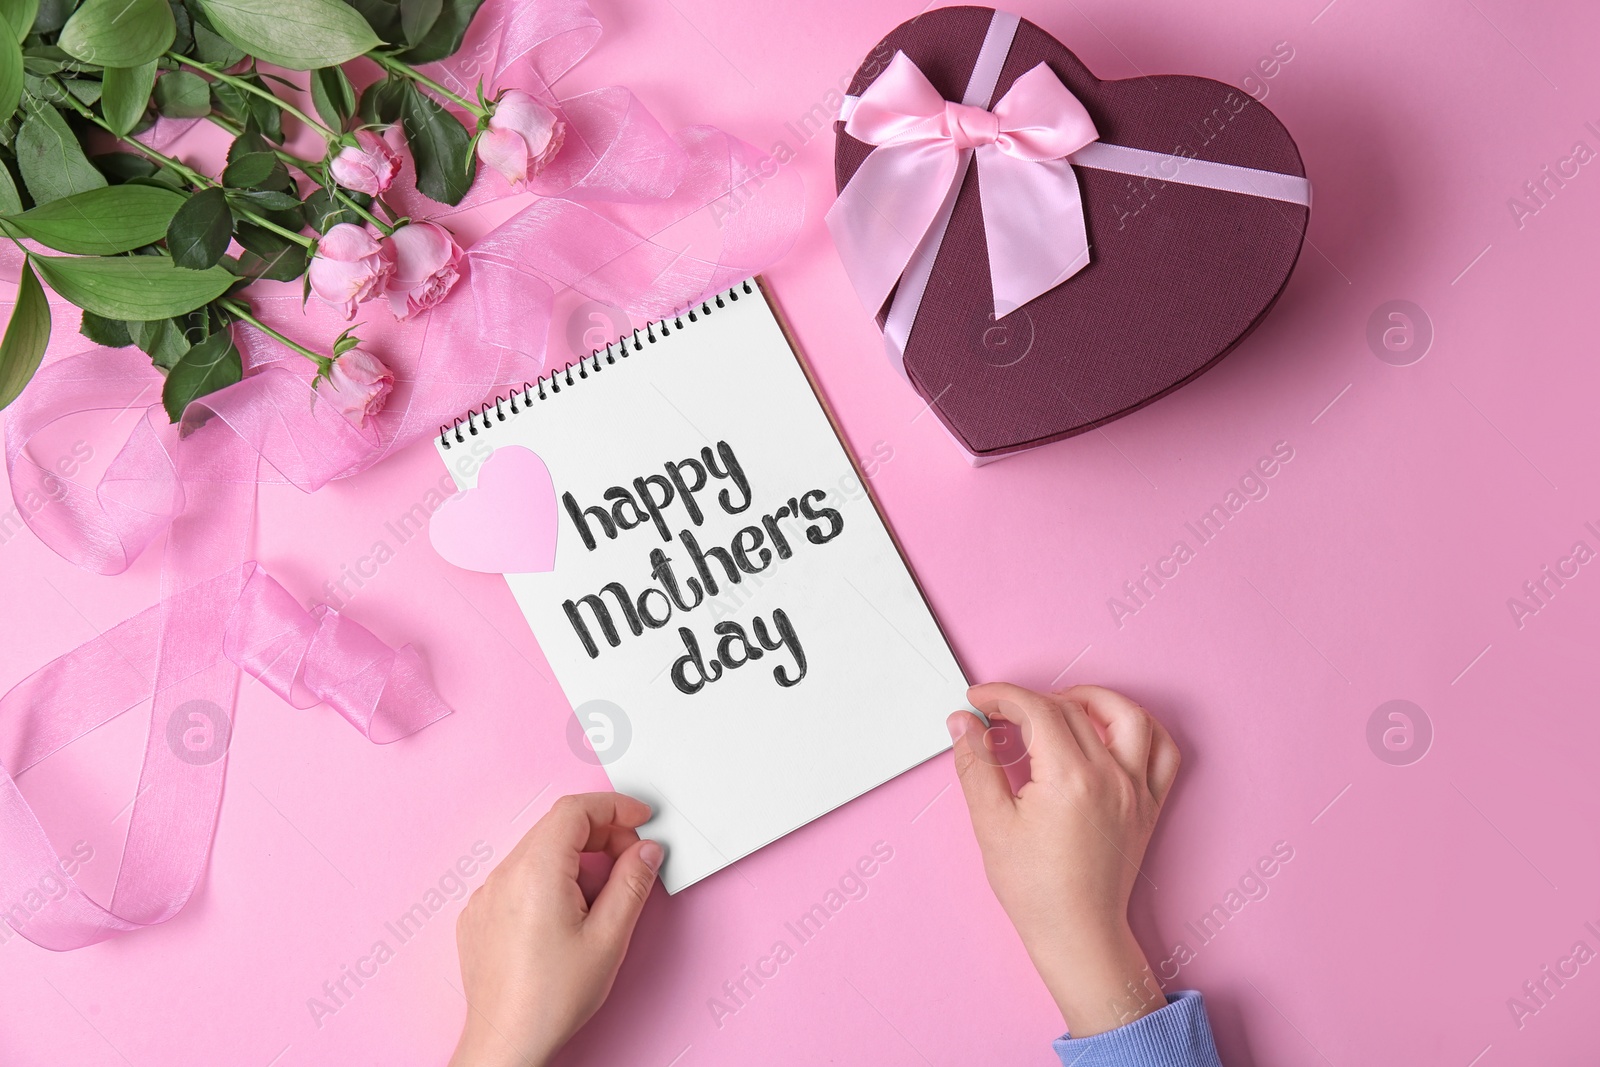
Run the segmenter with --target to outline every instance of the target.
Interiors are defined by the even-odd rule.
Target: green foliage
[[[216,265],[227,250],[231,237],[234,221],[224,190],[210,187],[191,196],[171,218],[165,234],[168,249],[175,265],[201,271]]]
[[[34,102],[30,107],[17,135],[15,144],[17,161],[24,183],[35,202],[40,204],[106,185],[105,177],[89,163],[78,140],[59,113],[49,105]]]
[[[155,82],[154,93],[155,103],[161,114],[174,118],[198,118],[207,116],[211,110],[211,100],[210,85],[200,75],[184,70],[166,72]]]
[[[335,130],[343,130],[346,124],[356,111],[356,92],[341,67],[334,66],[312,71],[310,77],[310,91],[316,113],[328,127]]]
[[[271,147],[250,122],[230,146],[222,179],[224,185],[237,189],[286,189],[292,184],[286,168],[278,158]]]
[[[235,235],[246,253],[240,259],[240,271],[244,276],[280,281],[295,280],[307,271],[310,253],[306,247],[266,228],[241,221]]]
[[[24,59],[19,38],[6,20],[0,18],[0,114],[8,116],[15,112],[21,101],[24,84]]]
[[[108,319],[84,310],[79,332],[83,336],[97,344],[109,347],[125,347],[133,343],[129,331],[129,323],[119,320]]]
[[[359,213],[336,197],[329,190],[320,188],[306,198],[303,207],[307,223],[320,233],[325,233],[335,225],[341,223],[352,223],[359,224],[364,221]],[[366,208],[371,205],[371,196],[353,191],[344,191],[344,196]]]
[[[152,61],[136,67],[106,69],[103,76],[102,109],[104,118],[118,134],[126,135],[141,121],[148,106],[157,75],[157,61]]]
[[[51,328],[46,286],[82,311],[79,333],[101,346],[138,346],[167,377],[162,401],[174,422],[197,399],[239,380],[243,365],[226,327],[241,311],[224,301],[259,279],[294,281],[305,277],[311,256],[303,233],[393,212],[366,194],[327,188],[326,162],[341,142],[302,162],[282,152],[289,102],[306,93],[320,123],[339,134],[364,125],[403,124],[421,193],[445,204],[459,204],[475,177],[474,131],[427,93],[406,66],[433,62],[456,52],[483,0],[0,0],[0,238],[27,240],[56,254],[28,251],[10,323],[0,341],[0,408],[13,399],[38,368]],[[140,143],[156,118],[206,118],[237,133],[222,166],[203,173]],[[379,81],[358,92],[341,64],[378,49],[393,57]],[[315,348],[336,354],[354,341],[323,339]],[[276,67],[309,73],[287,80]]]
[[[410,84],[403,79],[390,77],[373,83],[366,88],[361,95],[358,113],[363,123],[387,125],[399,121],[403,112],[405,94]]]
[[[4,161],[0,159],[0,214],[13,214],[21,212],[23,208],[22,201],[9,167],[5,165]]]
[[[163,405],[172,423],[179,422],[186,407],[193,401],[242,380],[242,360],[228,330],[221,330],[208,336],[186,350],[169,371],[162,392]]]
[[[166,0],[84,0],[83,4],[68,19],[58,42],[60,48],[70,55],[85,62],[104,67],[136,67],[157,59],[174,43],[176,28],[173,13]]]
[[[34,27],[35,20],[39,12],[39,0],[4,0],[0,5],[0,18],[9,28],[16,39],[20,41],[25,38]]]
[[[471,185],[476,173],[476,159],[471,136],[458,120],[432,99],[408,81],[403,83],[401,120],[414,161],[417,189],[432,199],[451,205],[459,203]]]
[[[180,268],[163,256],[53,257],[30,255],[29,260],[50,287],[74,305],[106,318],[140,321],[168,318],[202,306],[221,295],[233,284],[234,276],[218,266],[201,271]]]
[[[443,0],[400,0],[401,30],[406,43],[414,47],[423,42],[439,18],[442,10]]]
[[[157,186],[127,184],[93,189],[45,202],[23,213],[3,217],[3,226],[55,250],[80,255],[112,255],[159,242],[167,233],[169,222],[186,207],[183,195]]]
[[[191,0],[218,34],[245,52],[273,64],[295,70],[312,70],[344,63],[382,44],[363,17],[341,0]]]
[[[416,38],[406,35],[404,42],[412,47],[396,56],[402,61],[414,65],[434,62],[454,54],[460,47],[472,19],[484,0],[443,0],[442,8],[430,23],[424,35]],[[407,0],[401,0],[402,23],[404,27],[404,11]]]
[[[49,306],[38,279],[31,267],[24,264],[15,304],[3,338],[0,342],[0,408],[7,406],[17,397],[40,365],[50,336],[51,318]]]

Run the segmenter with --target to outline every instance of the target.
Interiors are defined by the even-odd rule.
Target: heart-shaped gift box
[[[930,10],[897,27],[874,48],[855,75],[836,134],[836,180],[842,195],[828,219],[855,287],[876,306],[892,359],[976,464],[1086,431],[1141,408],[1206,371],[1253,329],[1282,292],[1300,251],[1309,215],[1310,190],[1296,145],[1276,116],[1242,90],[1202,77],[1163,75],[1100,82],[1061,42],[1030,22],[983,7]],[[1047,163],[1026,142],[1042,118],[1073,112],[1093,143]],[[1007,307],[994,278],[1032,272],[1050,288]],[[903,221],[905,199],[941,207],[926,233]],[[910,152],[912,157],[880,167],[849,187],[871,153]],[[944,190],[927,188],[934,159],[957,159]],[[1064,265],[1087,240],[1087,266],[1081,256],[1062,273],[1038,261],[1052,258]],[[851,135],[853,116],[858,128],[892,131],[869,144]],[[908,147],[888,143],[915,125],[922,139]],[[1009,263],[992,271],[991,252]],[[1007,123],[1022,131],[1007,143]],[[879,287],[860,280],[876,271]]]

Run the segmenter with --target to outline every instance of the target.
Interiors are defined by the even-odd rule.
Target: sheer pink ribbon
[[[876,146],[842,191],[826,218],[851,282],[870,313],[877,314],[935,221],[953,186],[964,173],[964,153],[975,151],[996,316],[1005,315],[1052,288],[1088,264],[1089,252],[1082,202],[1075,172],[1065,157],[1097,139],[1095,126],[1081,103],[1043,62],[1022,75],[991,109],[944,100],[909,56],[897,52],[885,70],[863,93],[845,125],[846,134]]]
[[[490,0],[455,57],[429,70],[449,84],[523,87],[549,98],[570,124],[568,145],[534,189],[543,197],[477,242],[463,260],[463,277],[446,300],[416,320],[396,324],[383,312],[365,320],[359,334],[397,375],[386,409],[359,428],[314,398],[308,363],[253,329],[235,331],[247,364],[244,380],[189,407],[180,426],[170,425],[158,401],[162,377],[136,349],[91,349],[48,362],[6,414],[5,458],[18,510],[45,544],[76,565],[100,574],[119,574],[165,533],[161,601],[35,672],[0,699],[0,913],[30,940],[51,949],[70,949],[169,919],[183,908],[203,873],[218,812],[239,671],[245,671],[297,708],[326,703],[376,743],[392,742],[450,713],[410,645],[395,649],[326,605],[308,612],[247,556],[258,480],[286,481],[307,492],[366,469],[500,390],[538,375],[555,284],[645,316],[665,314],[765,267],[789,249],[800,221],[799,181],[748,145],[709,126],[667,133],[628,90],[614,86],[557,102],[550,86],[594,45],[601,27],[583,0],[530,3]],[[117,887],[109,907],[96,903],[67,875],[14,777],[112,718],[148,702],[152,716]],[[54,424],[89,412],[119,413],[142,408],[141,416],[97,485],[59,478],[30,448]],[[331,338],[345,325],[332,310],[265,283],[253,301],[259,318],[292,336]],[[37,895],[42,878],[66,889],[44,909],[16,908]],[[498,195],[487,173],[469,195],[465,208]],[[59,338],[73,311],[52,296]],[[436,214],[439,206],[412,194],[406,210]],[[40,493],[52,502],[42,509],[22,505]]]

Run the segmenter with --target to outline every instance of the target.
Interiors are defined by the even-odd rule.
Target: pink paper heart
[[[492,573],[549,572],[555,565],[558,517],[552,478],[544,462],[535,452],[517,445],[497,448],[480,469],[477,486],[448,499],[435,510],[429,522],[430,539],[439,556],[463,569]]]

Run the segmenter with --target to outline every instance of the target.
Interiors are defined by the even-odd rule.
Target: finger
[[[596,933],[608,950],[615,951],[619,958],[625,951],[638,918],[656,881],[659,868],[664,856],[662,846],[655,841],[643,840],[625,850],[616,860],[606,882],[595,900],[585,925]]]
[[[1105,747],[1118,764],[1138,783],[1146,783],[1155,726],[1154,719],[1139,705],[1122,694],[1099,686],[1079,685],[1063,691],[1059,696],[1082,705],[1090,718],[1105,729]]]
[[[1152,719],[1154,734],[1151,748],[1148,772],[1148,786],[1158,805],[1163,805],[1175,781],[1181,762],[1180,750],[1168,731],[1158,722]]]
[[[641,839],[636,829],[623,827],[612,827],[603,842],[596,848],[589,851],[602,852],[613,860],[617,859],[629,848]]]
[[[1082,767],[1086,761],[1084,751],[1068,726],[1061,705],[1054,699],[1008,683],[989,683],[969,688],[968,700],[989,717],[998,716],[1017,723],[1025,729],[1029,754],[1035,774],[1064,774]]]
[[[647,821],[651,814],[649,806],[643,802],[619,793],[598,792],[560,797],[513,850],[513,857],[542,852],[575,862],[579,853],[601,850],[613,827],[634,828]]]
[[[976,830],[983,832],[1011,810],[1014,800],[1004,769],[993,760],[984,758],[983,744],[984,726],[977,717],[966,711],[957,711],[947,718],[952,738],[952,750],[956,772],[969,808],[969,814]]]
[[[1082,752],[1089,763],[1104,763],[1109,767],[1112,758],[1095,724],[1081,702],[1056,695],[1055,699],[1061,709],[1063,718]]]

